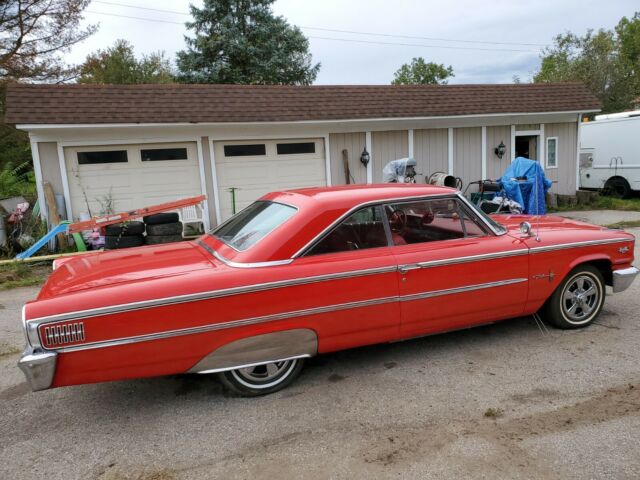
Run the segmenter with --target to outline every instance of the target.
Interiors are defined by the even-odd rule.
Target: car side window
[[[383,217],[381,207],[377,206],[371,206],[358,210],[347,218],[321,239],[305,256],[317,255],[322,254],[354,250],[375,248],[388,246],[388,242],[383,221]]]
[[[389,224],[393,245],[401,245],[479,236],[486,236],[486,231],[458,199],[448,198],[444,199],[433,199],[391,204],[384,206]]]

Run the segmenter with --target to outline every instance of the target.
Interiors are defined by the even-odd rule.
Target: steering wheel
[[[405,212],[400,209],[395,209],[389,217],[389,222],[391,231],[400,235],[404,234],[407,227],[407,216]]]

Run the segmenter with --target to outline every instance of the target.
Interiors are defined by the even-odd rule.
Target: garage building
[[[500,177],[511,160],[520,154],[539,161],[553,183],[552,193],[575,194],[581,116],[600,110],[598,100],[580,84],[563,84],[372,86],[267,86],[174,84],[170,85],[14,85],[7,88],[6,121],[29,133],[40,200],[44,199],[43,182],[49,182],[64,204],[63,216],[74,220],[88,213],[127,210],[204,193],[208,198],[201,216],[206,228],[216,225],[268,191],[309,186],[380,182],[383,166],[390,160],[410,156],[418,161],[419,182],[438,170],[460,177],[465,184],[479,179]],[[371,160],[365,164],[360,160],[365,150]]]

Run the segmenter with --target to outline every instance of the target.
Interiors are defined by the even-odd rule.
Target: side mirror
[[[520,229],[521,233],[529,237],[533,235],[532,232],[532,227],[530,223],[525,221],[520,224]]]

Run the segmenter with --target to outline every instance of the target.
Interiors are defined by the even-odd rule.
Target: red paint
[[[203,357],[228,342],[253,335],[294,328],[310,328],[318,334],[320,353],[440,332],[536,312],[573,266],[587,261],[606,260],[616,268],[624,268],[633,262],[633,235],[556,217],[496,216],[497,220],[510,230],[507,235],[403,245],[298,258],[289,264],[249,269],[231,267],[216,259],[196,242],[143,247],[74,257],[61,262],[35,301],[26,306],[26,320],[84,310],[307,277],[386,267],[385,273],[330,280],[99,316],[89,312],[84,316],[85,344],[216,324],[333,305],[392,297],[389,302],[244,326],[109,347],[59,353],[54,385],[58,386],[179,373],[187,371]],[[206,234],[199,240],[234,262],[253,263],[288,259],[339,217],[361,203],[453,193],[451,189],[420,185],[381,185],[308,189],[268,194],[263,198],[289,204],[299,209],[295,215],[246,252],[238,252]],[[401,273],[394,269],[399,265],[521,250],[525,254],[465,263],[440,265]],[[502,281],[508,279],[527,279],[510,285],[401,302],[395,297]],[[568,243],[609,239],[625,240],[619,243],[531,253],[527,250]],[[517,226],[525,219],[540,231],[541,242],[521,235]],[[553,279],[532,280],[532,275],[554,272]],[[622,246],[629,246],[627,254],[618,252]]]

